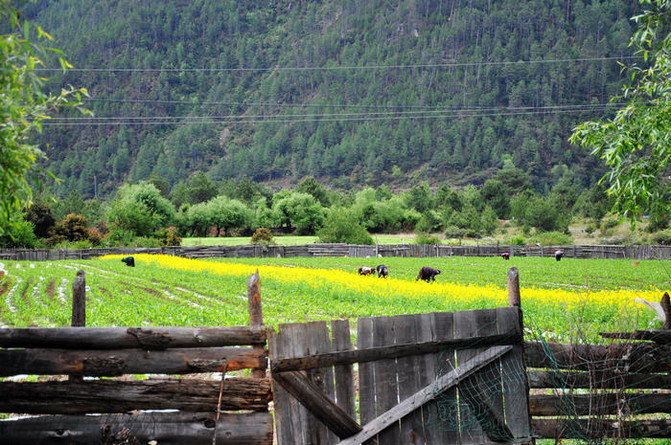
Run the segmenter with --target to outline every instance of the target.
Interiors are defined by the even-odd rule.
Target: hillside
[[[632,62],[628,44],[639,2],[632,0],[443,1],[411,0],[399,4],[379,0],[321,1],[219,1],[45,0],[24,6],[25,14],[55,37],[54,46],[62,48],[75,68],[64,75],[51,70],[51,84],[55,89],[66,83],[89,88],[88,107],[96,113],[94,119],[62,115],[44,128],[43,141],[49,144],[50,169],[62,180],[61,195],[75,188],[85,197],[93,197],[95,184],[100,195],[110,195],[123,181],[137,181],[157,174],[173,185],[197,171],[205,171],[212,180],[249,178],[256,181],[291,183],[309,174],[334,187],[387,183],[403,187],[425,181],[431,184],[481,184],[503,165],[513,165],[529,173],[536,190],[545,191],[558,179],[554,166],[566,164],[584,187],[592,183],[604,171],[596,159],[566,141],[577,123],[612,113],[608,100],[619,92],[623,81],[617,61]]]

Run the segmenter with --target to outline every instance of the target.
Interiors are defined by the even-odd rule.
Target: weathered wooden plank
[[[0,383],[0,412],[34,414],[120,413],[144,409],[178,409],[184,411],[201,412],[216,411],[220,387],[219,382],[191,379],[152,379],[140,381],[98,380],[79,382],[53,381],[45,382],[12,382],[6,381]],[[269,379],[257,379],[241,377],[225,379],[221,407],[225,410],[247,410],[264,411],[268,409],[268,403],[272,400]]]
[[[335,392],[337,404],[347,413],[356,420],[356,411],[354,383],[354,379],[352,365],[335,365],[334,370]],[[346,318],[342,320],[333,320],[331,323],[332,338],[332,343],[334,351],[352,350],[349,322]]]
[[[260,278],[258,268],[256,272],[249,277],[247,283],[248,295],[249,325],[255,327],[261,327],[264,325],[260,289]],[[266,376],[266,366],[262,366],[261,368],[256,368],[251,371],[251,376],[253,377],[262,378]],[[253,345],[253,349],[261,353],[265,347],[264,341]]]
[[[671,388],[671,375],[667,374],[648,374],[642,373],[638,374],[613,372],[613,370],[601,372],[549,371],[531,370],[527,372],[530,388],[569,388],[620,389],[624,388],[631,389],[646,389]]]
[[[304,443],[303,432],[301,426],[300,414],[297,410],[298,401],[279,385],[273,385],[273,393],[275,413],[277,421],[276,425],[278,445],[290,445],[296,443]],[[294,340],[291,335],[292,329],[287,325],[279,325],[281,331],[277,333],[273,331],[270,337],[271,354],[275,357],[284,357],[293,355],[293,346]]]
[[[307,323],[307,340],[310,353],[327,353],[331,352],[331,347],[330,338],[326,322],[322,321]],[[310,380],[322,393],[326,400],[330,400],[334,410],[339,409],[335,403],[335,392],[333,380],[333,369],[331,365],[326,367],[309,370],[307,374]],[[315,422],[313,428],[309,430],[310,442],[325,445],[338,443],[338,438],[316,414],[311,408],[307,410],[321,421]]]
[[[273,373],[273,379],[277,382],[294,397],[318,419],[340,438],[345,438],[357,433],[362,429],[358,423],[327,396],[323,392],[321,388],[306,376],[297,371],[288,371],[290,372]],[[325,437],[317,437],[313,435],[310,443],[320,444],[324,443]]]
[[[628,421],[619,421],[615,422],[611,419],[595,419],[591,418],[577,419],[555,418],[533,418],[531,422],[532,432],[535,437],[542,438],[558,439],[563,438],[569,439],[592,440],[607,439],[658,438],[666,439],[671,438],[671,419],[651,419]]]
[[[397,358],[397,375],[399,399],[400,402],[412,396],[425,386],[423,376],[425,372],[425,362],[424,357],[415,355]],[[400,443],[406,444],[413,443],[424,443],[425,437],[421,406],[417,410],[400,419]],[[395,336],[394,341],[400,344],[418,342],[418,325],[419,315],[402,315],[394,318],[395,328]]]
[[[498,361],[483,368],[480,372],[463,382],[459,387],[459,408],[462,443],[483,443],[483,435],[496,442],[512,440],[512,434],[505,424],[500,371],[500,365]],[[489,334],[497,331],[497,310],[458,311],[455,315],[455,337],[459,338],[468,337],[476,337]],[[468,350],[457,351],[457,364],[471,359],[474,355],[483,352],[479,347]]]
[[[364,362],[359,364],[359,385],[360,423],[365,424],[369,422],[377,416],[375,401],[375,393],[374,364],[371,362]],[[373,319],[369,317],[364,318],[359,318],[357,322],[357,348],[362,349],[372,347],[373,343]]]
[[[530,422],[528,400],[529,388],[524,361],[522,344],[514,345],[512,351],[500,360],[501,367],[500,371],[505,409],[505,423],[516,440],[528,441],[530,437]],[[497,319],[498,329],[506,331],[509,324],[522,326],[522,312],[519,306],[510,309],[497,309]]]
[[[427,444],[434,445],[452,443],[458,443],[460,437],[457,387],[451,387],[425,404],[422,408],[423,418]],[[439,377],[453,370],[456,366],[456,352],[450,348],[437,353],[425,355],[426,367],[426,374],[425,385],[432,383]],[[433,340],[441,341],[454,339],[454,313],[443,313],[428,314],[429,332],[426,332],[426,328],[422,331],[424,336],[430,335]]]
[[[8,328],[0,329],[0,348],[49,348],[72,349],[114,349],[135,348],[153,350],[160,350],[168,348],[212,347],[247,345],[266,342],[266,327],[231,326],[233,327],[101,327],[25,328]]]
[[[90,350],[86,351],[53,349],[16,349],[0,350],[0,376],[8,376],[20,374],[51,375],[118,376],[123,374],[146,373],[183,374],[219,371],[222,365],[227,361],[229,371],[263,366],[265,361],[265,352],[261,354],[249,348],[215,347],[217,348],[183,348],[160,351],[149,351],[128,349],[118,350]]]
[[[273,445],[273,426],[271,413],[222,413],[217,425],[214,413],[166,413],[124,414],[97,416],[49,416],[0,421],[0,442],[4,444],[21,445],[34,445],[40,443],[65,443],[73,445],[88,445],[96,443],[148,443],[152,441],[164,445],[211,445],[214,439],[217,445]]]
[[[513,346],[495,346],[479,354],[462,364],[456,369],[442,376],[434,383],[424,388],[409,398],[385,412],[364,426],[361,432],[347,439],[341,441],[340,445],[352,445],[359,444],[373,437],[378,433],[396,422],[404,416],[410,413],[448,388],[458,384],[485,366],[511,350]]]
[[[529,404],[532,416],[563,416],[570,415],[584,416],[589,415],[596,416],[615,415],[624,411],[633,415],[656,413],[671,413],[671,395],[665,394],[640,392],[636,393],[599,393],[589,394],[555,395],[530,395]]]
[[[353,350],[275,359],[271,359],[271,369],[276,372],[312,369],[332,365],[360,363],[422,354],[433,353],[450,349],[468,349],[474,347],[484,347],[506,345],[522,342],[521,329],[516,332],[507,332],[499,334],[483,335],[476,338],[467,338],[436,340],[423,342],[400,344],[379,345],[368,347],[361,347]]]
[[[538,368],[551,368],[581,370],[598,370],[619,369],[625,372],[671,372],[671,346],[648,343],[637,343],[633,344],[615,343],[607,345],[569,344],[534,342],[525,342],[524,347],[527,367]]]
[[[376,408],[378,416],[396,406],[398,402],[398,393],[397,368],[395,359],[379,359],[374,364]],[[395,322],[397,317],[375,317],[373,320],[373,346],[386,346],[393,343],[395,332]],[[390,445],[401,445],[400,440],[399,419],[396,420],[378,434],[378,443],[382,443]]]

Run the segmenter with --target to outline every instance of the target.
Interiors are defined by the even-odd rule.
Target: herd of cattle
[[[376,274],[380,278],[387,278],[390,273],[386,265],[379,265],[375,268],[369,267],[359,267],[358,270],[359,275],[367,276],[370,275],[372,276]],[[435,281],[435,276],[441,273],[441,271],[424,265],[420,270],[415,281],[422,280],[428,282]],[[560,261],[564,254],[564,250],[558,250],[554,252],[555,261]],[[501,253],[501,257],[505,260],[510,260],[510,253]]]
[[[377,273],[378,278],[387,278],[389,274],[388,266],[383,265],[379,265],[375,268],[369,267],[358,267],[358,275],[368,276],[369,275],[373,276]],[[441,271],[427,266],[425,266],[420,269],[415,281],[422,280],[428,282],[435,281],[435,276],[441,273]],[[120,260],[128,266],[133,267],[135,266],[134,259],[131,255]],[[560,261],[564,253],[563,250],[556,250],[554,254],[556,261]],[[511,254],[506,252],[501,254],[501,257],[505,260],[509,260]]]

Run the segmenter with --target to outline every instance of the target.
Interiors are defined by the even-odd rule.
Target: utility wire
[[[449,68],[479,66],[497,66],[521,64],[534,64],[567,63],[602,61],[641,59],[637,56],[613,56],[611,57],[577,58],[525,60],[515,61],[491,61],[471,62],[397,65],[366,65],[358,66],[354,65],[342,66],[310,67],[285,67],[233,68],[70,68],[65,72],[104,72],[108,73],[123,72],[236,72],[292,71],[324,71],[357,70],[400,69],[435,68]],[[64,71],[60,68],[36,68],[35,71]]]
[[[311,114],[293,114],[269,116],[264,114],[260,115],[241,115],[233,116],[229,115],[219,116],[206,115],[202,116],[193,116],[189,115],[183,116],[121,116],[99,117],[57,117],[50,119],[53,121],[72,121],[81,120],[85,121],[108,120],[125,120],[180,119],[249,119],[288,118],[350,117],[355,116],[365,117],[382,116],[410,116],[423,114],[429,116],[433,114],[461,114],[465,112],[499,111],[504,112],[515,111],[549,111],[562,110],[573,111],[601,109],[613,107],[618,104],[588,104],[586,105],[565,105],[538,107],[509,107],[505,108],[497,107],[453,108],[447,108],[427,110],[411,111],[392,111],[368,112],[364,113],[358,112],[329,113]]]
[[[607,104],[600,107],[564,109],[531,109],[527,110],[519,109],[508,112],[504,110],[485,112],[475,110],[458,113],[426,114],[393,114],[377,115],[373,114],[295,115],[291,117],[283,116],[211,116],[150,117],[124,118],[81,118],[81,120],[64,118],[57,118],[42,122],[42,126],[80,126],[103,125],[176,125],[195,124],[206,125],[229,124],[272,123],[281,123],[285,124],[307,122],[328,122],[337,121],[344,122],[413,119],[443,119],[485,117],[502,117],[532,115],[543,115],[569,113],[576,113],[588,111],[601,111],[611,109]],[[54,119],[63,119],[58,121]]]
[[[115,103],[164,104],[182,105],[205,106],[223,105],[230,106],[242,106],[246,107],[257,106],[262,106],[282,108],[300,107],[303,108],[344,108],[348,109],[352,108],[401,110],[404,109],[422,109],[426,110],[437,109],[453,109],[453,107],[447,107],[440,105],[400,105],[378,104],[362,105],[364,104],[334,104],[300,103],[254,102],[245,103],[241,102],[213,101],[195,102],[188,100],[162,100],[140,99],[111,99],[89,98],[82,100],[86,103],[93,102]],[[584,105],[558,105],[544,108],[577,107],[587,107],[600,106],[604,104],[586,104]],[[483,106],[479,107],[469,107],[468,109],[482,110],[493,109],[499,109],[502,107],[490,107]],[[619,106],[622,104],[616,103],[612,104]],[[456,110],[463,110],[463,108],[456,108]]]

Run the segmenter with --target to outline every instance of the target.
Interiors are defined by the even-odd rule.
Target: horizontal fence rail
[[[629,341],[625,342],[619,336],[611,336],[620,340],[609,344],[566,344],[535,342],[525,342],[524,346],[529,388],[529,409],[532,432],[537,438],[595,440],[625,440],[639,438],[671,438],[671,419],[667,418],[671,410],[671,376],[667,375],[671,368],[671,348],[665,344],[646,343],[630,341],[639,337],[668,339],[668,335],[652,332],[644,335],[638,332],[629,336]]]
[[[220,246],[182,246],[151,248],[104,248],[82,249],[0,249],[0,260],[21,261],[47,261],[81,259],[89,259],[109,254],[128,255],[145,253],[152,254],[164,254],[190,258],[233,257],[398,257],[500,256],[506,252],[512,257],[519,256],[532,257],[553,257],[556,250],[563,250],[563,258],[628,259],[634,260],[657,259],[671,259],[671,246],[655,245],[564,245],[557,246],[507,245],[452,245],[442,244],[434,245],[412,244],[380,245],[309,244],[301,246],[263,245]]]

